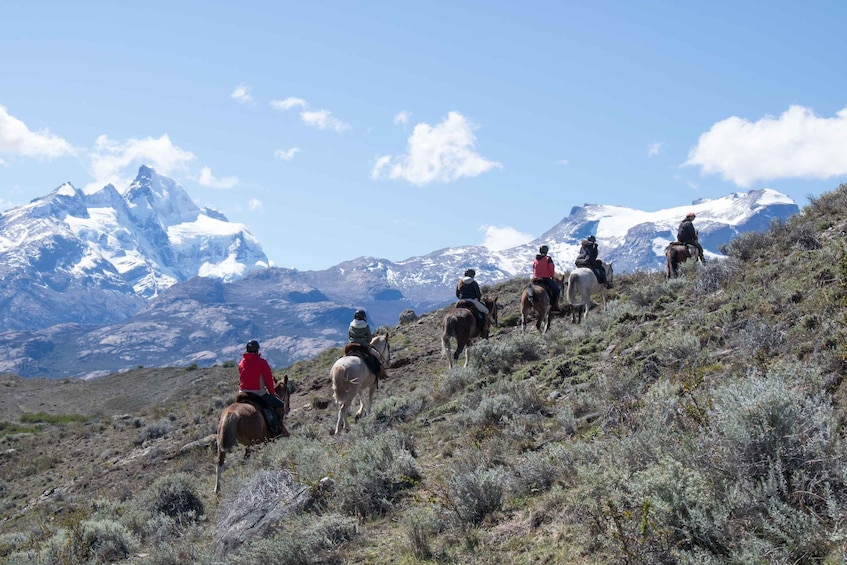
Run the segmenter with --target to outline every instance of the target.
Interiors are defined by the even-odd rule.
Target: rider
[[[477,320],[479,327],[482,328],[489,310],[481,301],[482,295],[479,285],[475,280],[475,269],[467,269],[459,280],[456,287],[455,294],[457,299],[467,301],[473,304],[478,313]]]
[[[349,325],[348,330],[349,343],[356,343],[364,347],[370,354],[373,364],[371,368],[374,373],[382,378],[388,378],[388,374],[381,371],[381,358],[379,353],[370,345],[373,335],[367,321],[367,312],[363,309],[357,309],[354,314],[353,319]]]
[[[547,287],[552,294],[553,312],[560,312],[559,303],[560,289],[554,280],[555,274],[555,268],[553,260],[547,254],[549,250],[548,245],[543,245],[539,248],[539,252],[536,256],[533,265],[533,279],[540,279],[543,285]]]
[[[272,438],[281,435],[288,438],[289,433],[280,419],[276,409],[278,408],[285,409],[285,403],[275,392],[275,384],[272,372],[268,363],[259,353],[259,342],[252,338],[246,345],[246,350],[238,366],[240,380],[239,391],[255,396],[261,405],[270,409],[265,411]],[[263,385],[267,392],[263,392]]]
[[[609,288],[613,288],[606,278],[605,268],[602,265],[602,261],[598,259],[598,246],[594,235],[590,235],[582,241],[580,251],[575,263],[577,267],[590,268],[595,274],[599,283]]]
[[[698,234],[693,224],[693,221],[696,216],[694,212],[689,212],[679,226],[677,236],[677,241],[686,245],[694,245],[698,250],[698,254],[699,260],[705,264],[704,251],[698,240]]]

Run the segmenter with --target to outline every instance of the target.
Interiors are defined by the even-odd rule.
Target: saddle
[[[549,279],[541,278],[532,278],[531,283],[545,288],[549,299],[551,303],[555,302],[555,298],[553,286],[553,281]]]
[[[266,404],[261,396],[251,393],[239,391],[236,397],[236,402],[249,404],[253,405],[264,418],[272,437],[276,437],[281,434],[279,416],[274,408]],[[286,429],[283,435],[288,435]]]
[[[344,356],[355,356],[360,358],[374,375],[378,377],[381,371],[381,361],[371,354],[369,347],[356,343],[349,343],[344,346],[343,353]]]
[[[478,310],[474,303],[468,300],[460,299],[456,304],[456,309],[462,308],[470,310],[473,314],[475,318],[479,331],[483,332],[485,324],[486,318],[485,314]]]

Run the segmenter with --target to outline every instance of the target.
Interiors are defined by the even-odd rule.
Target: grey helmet
[[[361,320],[366,321],[367,319],[367,315],[366,311],[362,309],[359,309],[355,311],[354,315],[354,319],[357,320]]]

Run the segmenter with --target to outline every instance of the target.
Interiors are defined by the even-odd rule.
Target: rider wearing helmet
[[[351,343],[358,343],[369,348],[373,336],[370,328],[367,322],[367,315],[366,311],[362,309],[357,309],[354,314],[353,319],[349,325],[348,330],[348,338]]]
[[[602,262],[598,258],[598,247],[595,235],[589,235],[586,239],[581,242],[581,246],[579,254],[575,262],[576,266],[582,268],[588,268],[592,270],[597,278],[599,283],[611,289],[611,284],[607,281],[605,268],[602,266]]]
[[[466,301],[472,303],[478,313],[477,319],[478,325],[482,328],[489,310],[481,301],[482,295],[479,285],[475,280],[475,269],[467,269],[459,280],[456,287],[455,294],[457,299]]]
[[[698,233],[693,225],[693,221],[696,216],[694,212],[689,212],[679,226],[677,236],[677,241],[686,245],[694,245],[698,250],[698,256],[701,262],[705,263],[704,253],[703,249],[698,240]]]
[[[251,339],[246,344],[246,350],[238,366],[240,381],[239,390],[252,396],[260,405],[270,409],[264,410],[272,438],[282,434],[286,438],[289,434],[280,420],[275,408],[285,409],[285,403],[275,392],[275,383],[271,369],[267,361],[259,353],[260,346],[257,340]]]
[[[363,309],[357,309],[354,314],[353,319],[349,325],[348,330],[348,334],[349,342],[358,344],[362,346],[370,353],[372,366],[371,371],[380,378],[388,378],[388,374],[381,369],[382,362],[380,354],[370,344],[373,338],[372,332],[367,322],[367,312]]]
[[[539,247],[539,252],[536,256],[533,265],[533,279],[538,279],[540,283],[546,287],[551,294],[551,300],[553,304],[553,312],[560,312],[559,304],[560,290],[554,279],[555,275],[555,267],[552,259],[547,255],[549,250],[548,245],[543,245]]]

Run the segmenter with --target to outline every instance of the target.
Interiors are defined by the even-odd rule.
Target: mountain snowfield
[[[663,268],[665,246],[675,239],[677,226],[687,212],[695,212],[700,239],[709,257],[718,258],[720,247],[741,232],[766,229],[773,219],[785,219],[800,209],[790,198],[767,188],[650,212],[610,205],[588,204],[572,208],[567,216],[532,242],[497,252],[478,245],[449,248],[396,262],[363,256],[318,272],[272,267],[259,242],[242,224],[229,222],[221,212],[198,207],[179,184],[143,165],[134,181],[121,192],[110,184],[88,195],[67,182],[42,198],[0,214],[0,297],[0,370],[28,377],[94,376],[142,366],[209,365],[237,359],[247,338],[260,339],[264,354],[274,366],[283,366],[346,341],[346,328],[354,308],[366,307],[372,326],[395,325],[402,310],[429,311],[452,301],[455,282],[466,268],[475,268],[481,285],[530,276],[532,262],[540,244],[547,244],[560,272],[572,269],[582,238],[595,234],[602,259],[614,262],[616,273]]]

